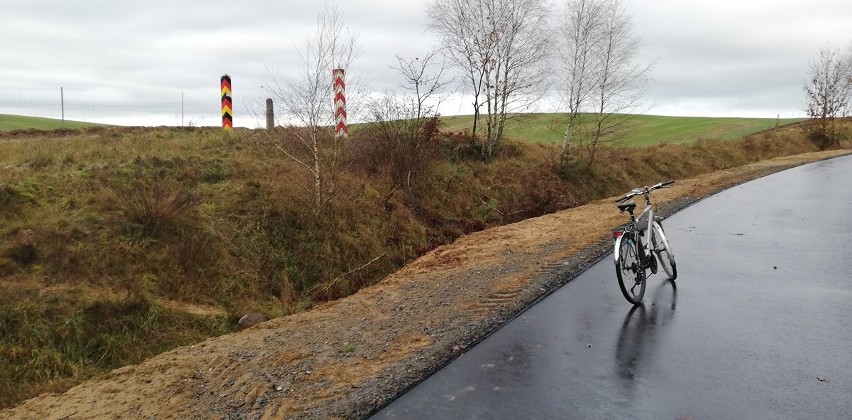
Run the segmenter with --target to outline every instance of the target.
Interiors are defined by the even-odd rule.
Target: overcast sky
[[[0,90],[16,89],[25,100],[27,89],[108,89],[121,92],[185,92],[189,94],[218,96],[219,77],[226,72],[233,78],[235,108],[240,99],[259,98],[267,68],[276,64],[284,69],[296,63],[295,52],[306,31],[313,27],[323,3],[299,0],[247,0],[239,1],[189,0],[151,0],[140,2],[105,0],[1,0]],[[844,50],[852,46],[852,0],[757,1],[745,0],[687,1],[679,0],[626,0],[634,21],[636,33],[643,38],[642,59],[654,61],[648,97],[654,105],[647,113],[663,115],[770,117],[804,116],[802,87],[809,64],[825,45]],[[425,29],[427,0],[341,0],[337,3],[348,25],[359,34],[363,52],[358,64],[370,86],[378,92],[398,85],[398,76],[388,68],[396,55],[418,56],[432,47],[436,39]],[[473,112],[464,101],[447,101],[441,110],[445,114],[469,114]],[[552,1],[555,9],[562,7],[562,0]]]

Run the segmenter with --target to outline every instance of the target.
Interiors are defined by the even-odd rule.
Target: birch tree
[[[595,163],[600,145],[608,141],[617,141],[626,123],[634,117],[646,91],[647,83],[647,74],[651,65],[637,62],[637,55],[641,45],[640,39],[634,34],[631,18],[621,0],[611,0],[607,6],[602,25],[602,35],[595,54],[598,62],[594,88],[595,92],[594,125],[591,131],[591,135],[586,145],[586,163],[589,167]]]
[[[337,192],[336,178],[339,174],[342,142],[346,139],[334,136],[333,83],[332,70],[336,68],[349,69],[359,54],[357,35],[346,27],[342,15],[336,7],[328,6],[318,14],[316,26],[306,34],[303,44],[298,50],[300,65],[296,74],[282,74],[275,70],[271,70],[266,84],[270,94],[276,99],[281,133],[268,133],[280,150],[310,174],[313,184],[305,198],[313,210],[315,217],[319,218]]]
[[[593,94],[593,78],[596,72],[594,54],[601,37],[600,28],[604,19],[605,12],[602,1],[588,0],[567,1],[561,21],[557,23],[558,29],[563,47],[559,49],[559,57],[562,61],[563,81],[559,84],[560,92],[567,107],[568,114],[566,128],[564,132],[560,163],[564,165],[571,150],[572,138],[584,106],[587,104]]]
[[[484,36],[484,29],[481,25],[482,19],[472,17],[481,16],[482,12],[482,1],[456,0],[437,0],[430,4],[427,13],[429,20],[428,27],[438,34],[445,52],[455,65],[462,70],[467,92],[472,93],[474,118],[472,136],[476,136],[480,110],[481,106],[480,99],[484,82],[484,73],[483,62],[490,60],[491,47],[488,37]]]
[[[825,146],[836,141],[836,118],[841,117],[849,105],[852,82],[850,78],[850,58],[841,54],[838,50],[823,47],[818,58],[810,63],[807,81],[803,88],[806,94],[806,111],[811,120],[810,125],[811,135]]]
[[[473,135],[476,136],[478,120],[483,106],[486,112],[485,138],[482,144],[482,157],[486,160],[490,159],[501,142],[506,119],[512,113],[522,110],[541,97],[546,86],[546,59],[549,50],[548,15],[547,3],[543,0],[434,0],[428,11],[429,27],[439,35],[443,46],[452,60],[464,73],[468,92],[473,96],[474,120]]]
[[[641,105],[647,84],[647,74],[651,65],[637,62],[640,40],[634,33],[631,18],[621,0],[569,0],[565,6],[564,20],[559,23],[562,49],[559,55],[562,59],[566,77],[561,91],[568,108],[568,116],[564,135],[561,162],[564,167],[572,157],[581,160],[587,168],[592,166],[596,160],[601,146],[617,139],[620,130]]]

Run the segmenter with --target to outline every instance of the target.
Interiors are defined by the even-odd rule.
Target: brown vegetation
[[[9,406],[43,391],[64,389],[99,372],[137,362],[167,349],[231,331],[240,315],[253,311],[276,317],[304,310],[317,302],[336,299],[374,283],[429,250],[468,233],[579,205],[594,199],[615,195],[630,187],[669,178],[684,178],[759,160],[818,149],[796,127],[769,132],[732,142],[703,141],[693,146],[660,145],[644,149],[607,149],[600,165],[556,171],[560,151],[551,146],[506,142],[490,164],[481,162],[479,145],[460,135],[432,135],[410,175],[406,153],[382,154],[381,138],[366,130],[353,136],[346,161],[351,163],[337,182],[341,193],[329,203],[327,217],[316,219],[310,205],[298,200],[299,188],[311,181],[261,133],[239,130],[230,136],[214,130],[96,128],[62,133],[0,135],[0,283],[0,389],[0,406]]]

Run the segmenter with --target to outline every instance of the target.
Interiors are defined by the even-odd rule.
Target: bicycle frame
[[[642,235],[637,237],[637,255],[644,260],[647,256],[646,252],[648,244],[652,244],[652,237],[655,233],[653,228],[656,223],[655,218],[655,212],[653,206],[650,201],[649,195],[645,194],[646,205],[642,212],[637,217],[631,214],[631,220],[630,224],[633,232],[641,232],[641,229],[637,229],[639,226],[639,222],[647,213],[648,217],[648,225]],[[618,264],[620,256],[618,251],[624,236],[623,234],[616,238],[614,246],[614,262]]]
[[[645,207],[639,215],[635,217],[631,212],[630,228],[629,230],[635,233],[642,233],[642,235],[637,235],[637,254],[643,263],[648,257],[650,248],[654,243],[653,238],[657,236],[657,243],[668,249],[668,242],[659,223],[656,219],[656,215],[654,207],[650,199],[650,195],[651,189],[647,188],[637,191],[637,195],[642,195],[645,202]],[[620,256],[618,251],[624,236],[623,234],[615,238],[614,248],[614,262],[618,264]],[[641,232],[639,228],[639,223],[646,214],[648,218],[645,232]]]

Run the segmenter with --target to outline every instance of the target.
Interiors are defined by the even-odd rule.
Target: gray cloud
[[[852,42],[852,32],[848,30],[852,17],[852,2],[832,0],[790,1],[781,3],[764,1],[747,1],[683,2],[658,0],[646,2],[632,2],[637,30],[644,36],[645,58],[656,58],[651,93],[661,113],[694,115],[775,116],[802,116],[802,87],[810,61],[816,57],[820,48],[827,45],[841,46]]]
[[[217,95],[219,75],[228,72],[234,79],[234,98],[260,98],[268,67],[275,67],[286,74],[298,65],[296,49],[302,45],[305,32],[314,26],[321,3],[290,0],[226,1],[174,1],[120,2],[105,0],[4,0],[0,37],[6,41],[0,52],[0,88],[51,88],[63,86],[79,89],[99,88],[132,91],[183,91],[201,95]],[[637,33],[643,36],[642,58],[655,61],[649,95],[655,104],[652,113],[679,115],[785,116],[802,110],[802,87],[808,64],[826,44],[844,49],[851,41],[852,3],[845,0],[815,0],[790,2],[726,0],[710,2],[688,2],[672,0],[628,0]],[[395,88],[400,80],[389,66],[395,62],[394,55],[418,56],[432,47],[436,39],[425,30],[427,0],[350,0],[337,2],[348,24],[359,33],[364,52],[357,66],[375,92]],[[457,99],[444,113],[470,113]],[[556,11],[563,2],[555,0],[552,5]]]

